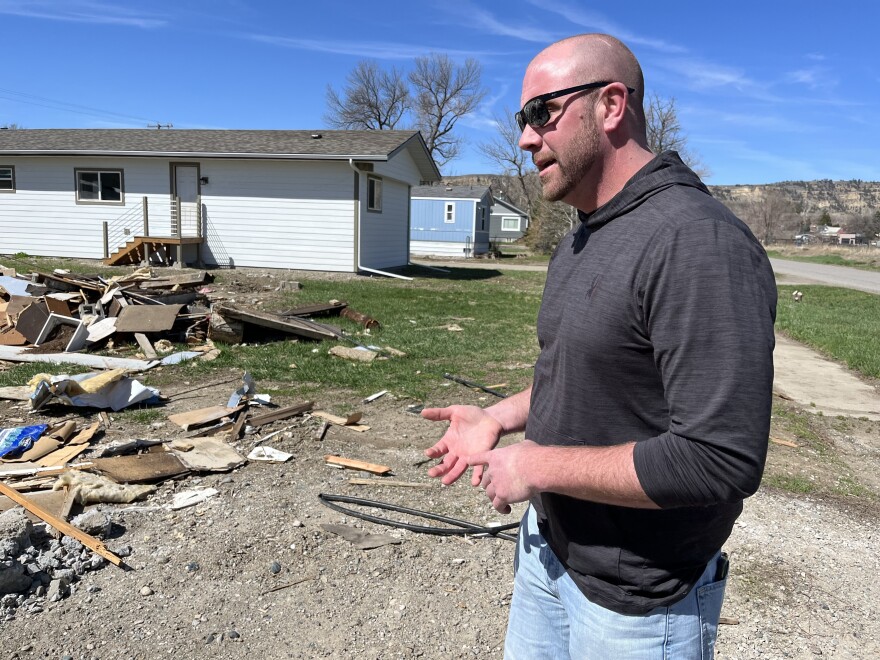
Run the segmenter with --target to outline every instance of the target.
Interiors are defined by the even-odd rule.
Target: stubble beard
[[[567,153],[563,160],[556,153],[556,172],[546,179],[541,179],[543,197],[548,203],[563,200],[571,194],[584,180],[598,159],[599,149],[599,133],[594,121],[588,119],[583,128],[569,146]]]

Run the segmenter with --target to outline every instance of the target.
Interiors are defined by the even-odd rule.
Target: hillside
[[[827,210],[830,215],[871,215],[880,209],[880,182],[872,182],[857,180],[844,181],[817,180],[813,181],[787,181],[778,183],[757,185],[709,185],[713,194],[722,201],[734,204],[748,202],[769,190],[779,191],[794,204],[796,209],[803,209],[808,215],[817,214]],[[456,185],[490,185],[495,192],[507,186],[512,187],[519,184],[508,183],[508,177],[495,174],[474,174],[444,177],[444,182]]]

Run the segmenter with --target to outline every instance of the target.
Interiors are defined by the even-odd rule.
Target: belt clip
[[[727,578],[729,571],[729,558],[727,552],[721,552],[716,567],[715,582],[721,581]]]

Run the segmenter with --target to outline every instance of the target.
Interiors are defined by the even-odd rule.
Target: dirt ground
[[[323,440],[315,439],[322,420],[308,416],[273,423],[236,443],[244,455],[267,434],[286,429],[264,444],[294,454],[286,464],[252,462],[229,473],[207,474],[166,481],[146,500],[128,505],[97,505],[114,520],[109,549],[130,551],[127,571],[110,565],[83,575],[64,600],[20,608],[0,623],[0,658],[140,659],[163,658],[500,658],[512,586],[513,542],[502,538],[421,533],[365,521],[323,506],[320,493],[352,496],[416,509],[482,526],[515,521],[522,507],[507,517],[494,512],[480,491],[463,482],[446,488],[426,478],[422,450],[438,439],[443,429],[409,411],[412,405],[489,404],[492,398],[451,382],[436,401],[399,399],[392,392],[368,404],[341,391],[316,402],[316,408],[362,410],[366,433],[332,425]],[[733,560],[716,655],[720,658],[880,658],[880,587],[872,577],[880,568],[877,495],[880,491],[880,421],[811,414],[792,401],[779,398],[774,401],[773,437],[799,446],[771,443],[767,472],[777,477],[749,500],[726,548]],[[200,383],[181,381],[162,389],[170,399],[159,416],[139,421],[128,415],[113,415],[101,443],[134,439],[172,439],[182,434],[164,415],[225,403],[235,386],[232,382],[174,396]],[[352,485],[349,480],[370,475],[325,466],[327,453],[391,466],[394,479],[422,486]],[[383,536],[389,544],[363,551],[322,524]],[[219,494],[196,506],[175,511],[167,507],[176,492],[211,487]],[[384,510],[346,504],[359,511],[420,525],[448,525]],[[5,421],[29,415],[22,403],[0,401],[0,419]],[[29,423],[66,416],[70,409],[56,408],[27,417]],[[216,381],[241,377],[241,373],[215,373]],[[258,392],[275,384],[257,382]]]

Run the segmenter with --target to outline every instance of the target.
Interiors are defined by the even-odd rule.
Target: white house
[[[0,130],[0,252],[120,260],[126,251],[145,257],[144,250],[174,250],[186,261],[200,260],[209,265],[270,267],[347,272],[378,270],[407,265],[409,257],[410,188],[440,179],[439,172],[420,134],[412,131],[349,131],[81,129],[49,130]]]

